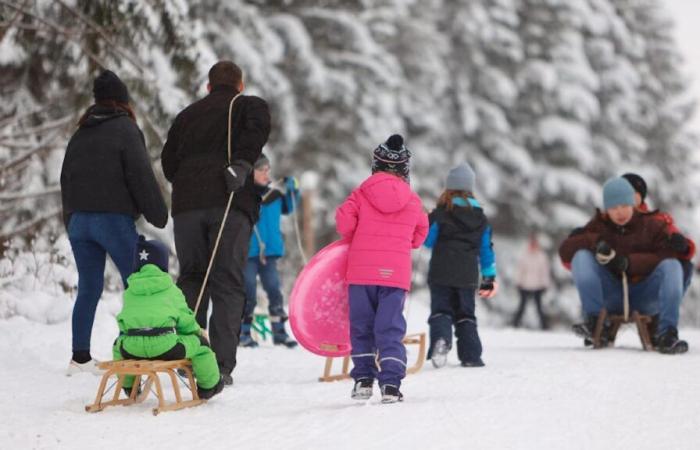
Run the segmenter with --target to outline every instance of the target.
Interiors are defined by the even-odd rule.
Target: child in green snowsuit
[[[128,277],[128,287],[125,292],[122,310],[117,317],[120,334],[113,346],[113,360],[131,359],[168,360],[191,359],[200,398],[209,398],[222,391],[223,385],[215,355],[209,346],[192,312],[188,307],[184,295],[174,283],[168,272],[168,248],[158,241],[147,241],[140,237],[135,258],[134,273]],[[125,377],[123,385],[126,391],[130,392],[135,377]]]

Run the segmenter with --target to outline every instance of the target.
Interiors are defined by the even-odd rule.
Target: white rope
[[[200,305],[208,280],[223,232],[234,196],[234,192],[230,192],[227,204],[212,252],[207,269],[197,300],[194,310],[194,314],[196,315]],[[231,138],[232,112],[233,104],[240,94],[236,94],[231,101],[229,105],[228,116],[227,150],[229,166],[231,162]]]
[[[306,265],[307,261],[308,261],[302,245],[298,220],[297,212],[297,208],[294,191],[292,191],[290,196],[292,203],[292,213],[294,225],[294,229],[296,238],[297,246],[299,250],[301,257],[302,257],[303,265]]]
[[[622,277],[623,297],[623,309],[624,319],[626,323],[629,318],[629,291],[627,275],[625,272],[622,272],[621,277]],[[616,254],[615,250],[611,250],[611,253],[607,255],[603,255],[599,253],[596,253],[596,261],[602,265],[606,265],[615,258]]]
[[[261,236],[258,228],[257,224],[253,226],[253,230],[255,235],[258,242],[259,250],[259,258],[260,262],[264,265],[267,263],[265,253],[266,250],[266,246]]]

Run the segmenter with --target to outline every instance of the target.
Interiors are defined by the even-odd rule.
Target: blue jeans
[[[407,290],[393,287],[370,285],[349,285],[349,304],[350,334],[352,349],[352,358],[354,366],[350,374],[353,379],[378,378],[380,387],[387,384],[399,387],[406,371],[406,351],[403,341],[406,331],[406,322],[402,312]],[[378,373],[375,361],[378,352],[380,370]]]
[[[452,347],[452,328],[454,325],[457,341],[457,353],[461,362],[475,362],[480,360],[482,353],[482,345],[478,334],[477,321],[475,314],[475,290],[439,285],[430,283],[431,305],[431,314],[428,321],[430,329],[430,347],[427,358],[431,360],[433,345],[439,339],[444,339],[449,349]]]
[[[659,326],[656,334],[661,334],[672,327],[677,327],[679,316],[679,310],[684,290],[684,279],[681,264],[677,259],[663,259],[648,276],[639,282],[629,284],[629,296],[630,310],[636,310],[643,314],[654,315],[659,314]],[[604,306],[611,313],[621,313],[623,309],[623,294],[622,281],[597,262],[593,253],[587,250],[579,250],[574,256],[572,263],[572,272],[576,286],[580,296],[583,310],[586,315],[597,315]]]
[[[76,212],[71,215],[68,227],[68,235],[76,263],[79,277],[77,298],[73,309],[72,320],[72,343],[73,351],[89,351],[93,324],[96,308],[103,291],[106,254],[110,256],[119,271],[125,287],[127,277],[132,273],[138,236],[135,227],[134,220],[129,214]]]
[[[277,262],[280,257],[266,257],[266,264],[263,264],[258,257],[248,258],[244,273],[245,280],[246,302],[244,312],[244,318],[252,318],[257,302],[257,277],[259,276],[263,287],[268,297],[269,309],[269,314],[273,322],[285,321],[288,318],[284,308],[279,275],[277,269]]]

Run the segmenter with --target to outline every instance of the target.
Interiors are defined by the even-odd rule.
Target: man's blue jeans
[[[263,288],[268,296],[269,310],[269,317],[277,319],[274,321],[284,321],[288,318],[284,309],[283,298],[277,264],[279,257],[271,256],[266,258],[266,262],[264,265],[257,256],[248,259],[244,273],[245,280],[246,300],[244,318],[252,318],[257,302],[257,279],[259,275]]]
[[[75,259],[79,277],[78,292],[72,315],[73,351],[89,351],[96,308],[103,291],[106,254],[110,256],[119,271],[125,287],[127,278],[133,271],[134,259],[138,238],[133,217],[124,214],[76,212],[71,215],[68,227],[68,235]]]
[[[659,326],[656,334],[662,334],[671,327],[677,327],[679,316],[679,309],[683,294],[683,272],[680,262],[676,259],[663,259],[648,276],[639,282],[629,284],[629,296],[630,310],[635,310],[648,315],[659,315]],[[615,276],[607,269],[596,261],[594,254],[587,250],[579,250],[574,256],[572,263],[572,273],[582,304],[584,315],[597,315],[604,306],[610,313],[621,313],[623,309],[623,289],[621,279]]]

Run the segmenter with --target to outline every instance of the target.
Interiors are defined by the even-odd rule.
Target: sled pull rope
[[[624,272],[622,272],[621,277],[622,277],[623,297],[623,308],[624,320],[627,321],[629,320],[629,290],[627,274]],[[615,250],[612,250],[610,254],[606,256],[596,254],[596,259],[600,264],[604,265],[608,263],[615,258],[616,254]]]
[[[214,260],[216,256],[223,230],[227,220],[234,195],[234,192],[230,192],[227,204],[211,256],[209,261],[207,270],[199,293],[193,313],[196,315],[200,305],[208,280]],[[227,152],[228,161],[229,166],[231,162],[231,141],[232,109],[235,101],[240,95],[240,93],[233,97],[229,105],[228,114]]]
[[[293,216],[294,229],[296,238],[296,242],[301,256],[302,257],[303,265],[307,265],[307,257],[303,249],[303,246],[301,240],[299,226],[298,222],[297,207],[294,192],[292,191],[290,196],[292,204]]]

